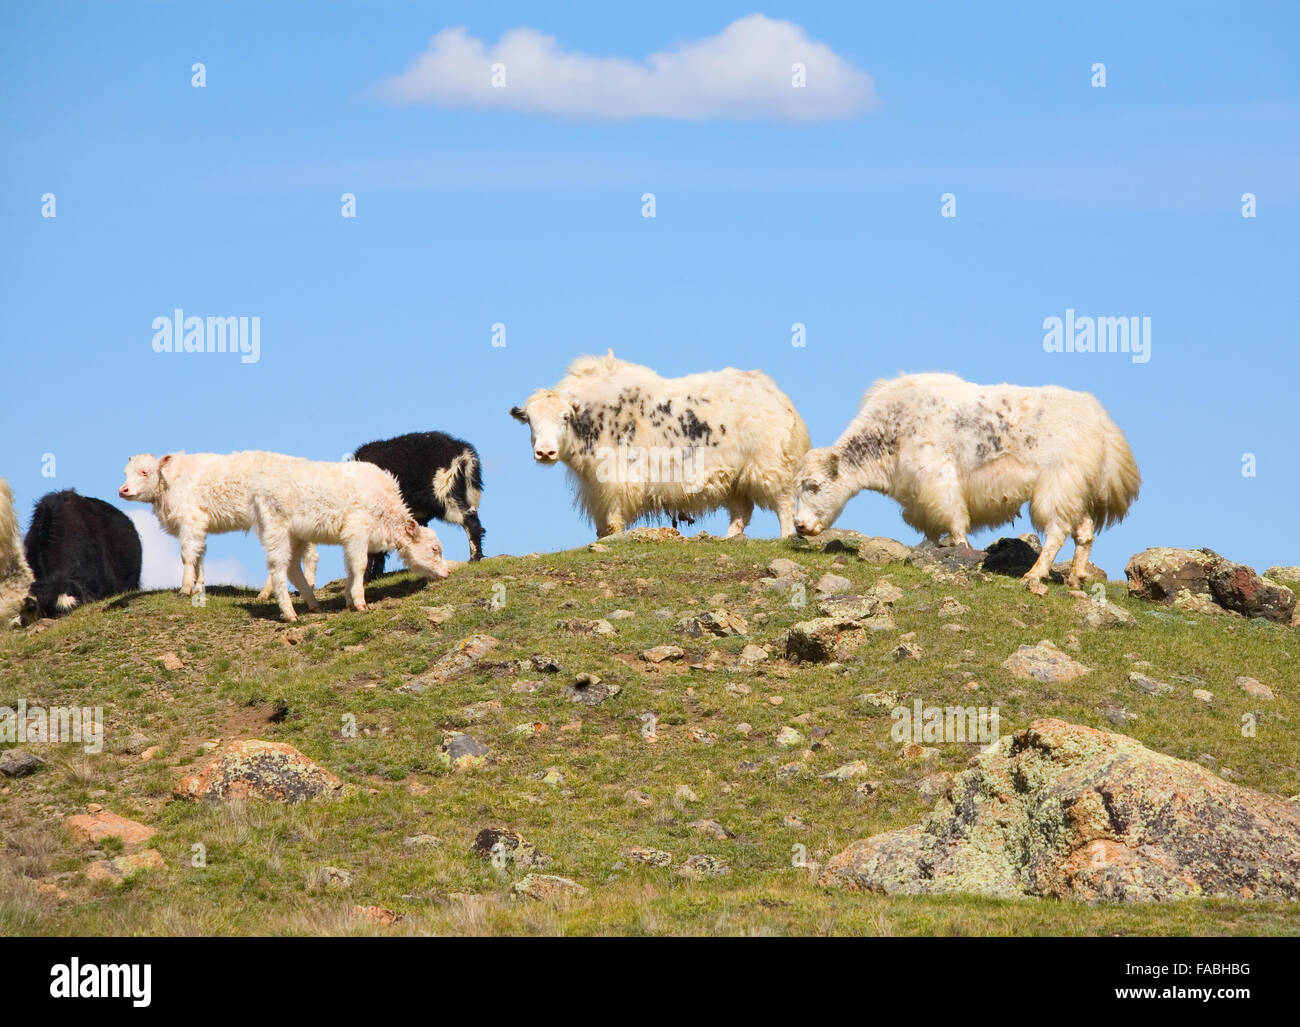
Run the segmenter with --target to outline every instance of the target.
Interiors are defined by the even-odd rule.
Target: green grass
[[[929,808],[916,789],[926,775],[965,768],[975,748],[952,743],[926,764],[905,761],[889,735],[889,714],[856,700],[864,692],[894,689],[927,705],[998,706],[1004,733],[1045,715],[1110,729],[1103,708],[1120,704],[1138,716],[1125,730],[1151,748],[1185,759],[1208,756],[1237,783],[1288,796],[1300,793],[1295,723],[1300,714],[1300,638],[1294,629],[1236,619],[1196,617],[1131,601],[1117,584],[1108,593],[1139,620],[1136,628],[1092,632],[1061,585],[1040,601],[1003,578],[959,589],[899,564],[875,567],[770,541],[698,540],[486,560],[425,588],[403,573],[372,584],[369,613],[344,612],[338,585],[321,590],[326,612],[286,626],[248,590],[216,589],[201,609],[170,593],[148,593],[75,611],[42,632],[0,635],[0,704],[103,706],[107,741],[99,756],[70,745],[34,747],[49,763],[39,774],[0,784],[0,933],[9,934],[1009,934],[1300,934],[1297,905],[1208,901],[1146,906],[1084,906],[1051,901],[880,897],[821,889],[796,857],[821,863],[856,838],[914,823]],[[784,629],[817,613],[755,584],[776,556],[794,556],[815,578],[832,569],[864,590],[885,575],[906,593],[895,606],[898,631],[877,633],[844,667],[791,665],[778,658]],[[222,807],[169,801],[173,783],[202,759],[205,741],[253,737],[288,742],[347,781],[343,797],[289,807],[263,803]],[[94,856],[61,831],[60,820],[93,802],[158,828],[153,843],[169,864],[118,887],[87,884],[82,872]],[[549,870],[589,887],[590,896],[562,905],[509,900],[511,874],[470,853],[475,834],[488,826],[518,830],[553,861]],[[398,689],[472,632],[501,640],[488,663],[551,654],[564,665],[561,675],[480,669],[415,695]],[[1058,686],[1014,680],[999,664],[1018,645],[1048,638],[1064,646],[1072,633],[1092,674]],[[697,852],[719,856],[733,869],[729,876],[689,882],[668,869],[614,867],[625,844],[667,849],[678,863]],[[749,620],[746,638],[684,639],[672,630],[677,617],[718,604]],[[466,730],[493,750],[489,766],[453,773],[439,766],[438,747],[447,730]],[[623,687],[597,708],[570,703],[561,690],[581,670]],[[618,607],[634,611],[608,640],[561,633],[560,619],[601,617]],[[865,760],[880,787],[872,796],[817,776],[852,760]],[[749,642],[771,645],[774,658],[756,670],[692,669],[688,663],[727,663]],[[821,749],[779,749],[775,735],[785,726],[830,729]],[[1148,698],[1126,682],[1138,659],[1176,692]],[[689,659],[650,670],[636,654],[665,642],[682,645]],[[968,606],[964,634],[944,631],[936,607],[949,594]],[[1272,685],[1278,699],[1262,704],[1232,686],[1242,673]],[[404,918],[385,928],[351,914],[353,905],[387,906]],[[326,864],[352,871],[349,888],[319,889],[312,875]],[[895,664],[889,653],[908,630],[926,650],[921,660]],[[150,763],[121,750],[135,732],[161,749]],[[701,818],[719,821],[733,836],[719,841],[688,825]],[[1199,677],[1217,698],[1202,705],[1178,675]],[[488,699],[501,705],[471,724],[463,708]],[[454,617],[435,628],[425,609],[454,604]],[[644,713],[657,716],[657,743],[640,735]],[[60,899],[37,889],[36,879],[52,880],[68,894]],[[404,837],[435,834],[440,844],[408,848]],[[1242,736],[1242,715],[1259,712],[1255,737]],[[716,734],[713,746],[690,740],[693,727]],[[163,652],[180,655],[183,669],[164,670]],[[624,798],[630,788],[649,794],[649,807]],[[512,690],[519,679],[542,681],[533,693]],[[559,787],[540,780],[552,766],[564,775]],[[524,736],[512,729],[538,721],[546,731]],[[795,761],[805,764],[796,777],[776,773]],[[206,867],[190,865],[196,845],[205,851]],[[348,714],[357,722],[356,738],[341,731]],[[497,584],[506,587],[502,609],[491,602]]]

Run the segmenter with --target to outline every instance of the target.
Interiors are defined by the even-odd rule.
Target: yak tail
[[[1096,530],[1121,521],[1138,495],[1141,482],[1141,475],[1125,435],[1108,415],[1103,415],[1103,439],[1104,453],[1100,480],[1096,490],[1093,508],[1090,512]]]

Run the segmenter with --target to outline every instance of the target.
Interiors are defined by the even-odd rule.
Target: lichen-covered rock
[[[1141,598],[1169,603],[1194,612],[1214,612],[1207,608],[1211,602],[1224,610],[1247,617],[1259,617],[1282,624],[1292,624],[1296,609],[1296,597],[1294,591],[1271,576],[1260,576],[1251,568],[1224,558],[1210,549],[1191,550],[1153,547],[1132,557],[1126,567],[1130,593]]]
[[[438,756],[439,762],[444,766],[454,770],[464,770],[486,765],[490,752],[489,747],[468,734],[456,731],[444,733]]]
[[[1300,587],[1300,566],[1272,566],[1266,569],[1264,576],[1270,580],[1291,586]]]
[[[1208,549],[1193,550],[1165,547],[1151,547],[1133,556],[1126,566],[1129,594],[1147,600],[1171,603],[1183,588],[1194,594],[1209,594],[1209,576],[1220,561],[1219,555]]]
[[[807,662],[821,662],[840,661],[862,646],[866,640],[866,632],[861,621],[845,617],[822,617],[794,624],[789,630],[786,637],[786,652],[789,659]]]
[[[1084,607],[1084,620],[1088,627],[1099,630],[1136,627],[1136,619],[1131,612],[1108,599],[1082,600]]]
[[[427,673],[408,685],[408,689],[419,692],[432,685],[444,684],[456,679],[468,672],[493,649],[498,645],[498,640],[490,635],[475,634],[462,639],[440,657]]]
[[[706,635],[723,637],[748,634],[748,622],[739,614],[723,610],[715,610],[684,618],[677,624],[677,630],[689,637],[700,637]]]
[[[616,633],[612,624],[606,619],[571,618],[557,622],[556,628],[570,634],[608,636]]]
[[[965,584],[982,579],[981,565],[986,557],[985,551],[977,550],[966,544],[951,546],[942,546],[926,541],[911,548],[906,563],[922,570],[938,582],[948,584]]]
[[[688,541],[677,529],[669,526],[660,527],[638,527],[607,535],[600,542],[605,543],[633,542],[638,543],[684,542]]]
[[[589,889],[565,877],[553,875],[530,873],[511,887],[512,897],[536,900],[559,900],[583,898],[589,894]]]
[[[701,879],[707,877],[730,875],[730,867],[722,860],[714,856],[701,854],[689,856],[676,871],[677,875],[690,879]]]
[[[173,793],[176,798],[216,802],[237,799],[257,798],[292,803],[339,792],[344,783],[289,744],[252,739],[233,742],[217,752],[196,771],[178,781]]]
[[[1284,585],[1255,573],[1252,568],[1223,559],[1213,570],[1209,579],[1209,588],[1214,599],[1221,607],[1248,617],[1260,617],[1274,622],[1290,625],[1296,605],[1295,593]]]
[[[1234,684],[1253,698],[1268,700],[1275,700],[1275,694],[1270,687],[1249,676],[1240,676],[1235,679]]]
[[[868,537],[860,543],[857,553],[859,560],[875,565],[882,565],[895,562],[904,562],[910,554],[910,547],[894,539],[885,537]]]
[[[819,883],[891,894],[970,893],[1001,897],[1036,896],[1087,901],[1149,902],[1192,897],[1300,900],[1300,804],[1231,784],[1199,765],[1151,751],[1129,737],[1053,719],[1041,719],[1002,741],[995,751],[979,756],[975,767],[956,776],[932,812],[916,825],[856,842],[828,862]]]
[[[477,834],[471,850],[476,856],[493,861],[494,865],[501,867],[511,864],[524,872],[534,868],[544,869],[551,865],[552,860],[540,852],[518,832],[506,829],[484,828]]]
[[[625,846],[620,849],[620,855],[630,861],[658,868],[663,868],[670,865],[673,857],[670,852],[642,846]]]
[[[1044,640],[1034,645],[1021,645],[1016,652],[1003,661],[1002,666],[1018,678],[1035,680],[1045,683],[1066,682],[1088,673],[1092,670],[1076,661],[1049,640]]]

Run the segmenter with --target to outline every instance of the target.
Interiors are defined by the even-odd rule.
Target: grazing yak
[[[596,526],[599,538],[622,530],[642,518],[663,515],[685,520],[725,505],[730,517],[729,538],[743,533],[756,505],[777,512],[782,536],[794,533],[794,472],[810,444],[806,426],[788,398],[764,372],[727,369],[666,380],[647,367],[615,359],[612,350],[605,357],[579,357],[556,387],[537,391],[510,415],[530,427],[535,461],[544,464],[565,463],[573,478],[576,502]]]
[[[1076,545],[1068,582],[1075,587],[1085,575],[1095,530],[1122,519],[1139,491],[1140,475],[1126,438],[1094,396],[1057,387],[981,386],[948,374],[912,374],[875,383],[865,396],[858,414],[832,447],[808,451],[799,470],[796,528],[800,535],[817,535],[832,524],[850,498],[865,488],[886,494],[900,503],[904,520],[936,543],[945,532],[945,544],[963,544],[970,529],[997,526],[1014,519],[1026,501],[1034,527],[1046,533],[1042,552],[1023,580],[1037,595],[1047,592],[1043,581],[1066,538],[1073,533]]]
[[[0,477],[0,627],[20,625],[24,603],[34,579],[25,556],[23,540],[13,502],[12,492],[7,481]]]
[[[368,443],[355,450],[354,459],[371,463],[390,473],[396,478],[412,517],[423,527],[433,519],[461,525],[467,534],[471,561],[482,559],[482,540],[485,533],[477,515],[483,489],[479,457],[474,446],[439,431],[406,433],[391,439]],[[370,555],[365,575],[367,581],[384,573],[385,552]]]
[[[320,608],[311,585],[305,580],[299,563],[309,543],[342,545],[347,575],[345,602],[349,608],[365,611],[364,576],[368,553],[396,549],[409,569],[429,579],[447,577],[449,572],[435,531],[417,523],[403,501],[397,480],[388,472],[365,461],[321,462],[263,452],[247,480],[247,494],[252,523],[265,549],[275,595],[285,620],[297,620],[286,583],[291,580],[313,613]]]
[[[247,494],[247,479],[266,454],[259,451],[243,451],[225,454],[175,452],[159,458],[150,453],[131,456],[124,470],[125,479],[118,492],[121,499],[150,503],[164,531],[180,540],[183,568],[182,595],[203,590],[203,567],[207,535],[249,530],[252,526]],[[303,554],[307,581],[314,586],[318,554],[310,545]],[[269,576],[257,598],[266,600],[273,592]]]
[[[104,501],[78,495],[73,489],[46,494],[37,504],[25,541],[26,559],[35,578],[25,612],[26,616],[53,617],[83,603],[139,588],[142,552],[139,536],[129,517]]]

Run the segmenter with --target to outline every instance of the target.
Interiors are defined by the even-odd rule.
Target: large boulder
[[[1195,897],[1300,900],[1300,804],[1232,784],[1199,765],[1151,751],[1129,737],[1053,719],[1043,719],[1001,741],[996,750],[978,757],[975,767],[955,776],[942,798],[920,824],[857,841],[826,863],[819,883],[890,894],[970,893],[1002,897],[1034,896],[1091,901],[1145,902]]]
[[[233,742],[215,754],[197,770],[178,781],[173,793],[176,798],[216,802],[234,799],[258,798],[291,803],[336,793],[343,788],[343,782],[288,744],[253,739]]]
[[[1209,548],[1197,550],[1157,547],[1147,549],[1131,558],[1126,568],[1129,593],[1139,598],[1172,604],[1195,612],[1210,612],[1215,607],[1248,617],[1260,617],[1283,624],[1291,624],[1296,606],[1295,594],[1290,588],[1268,577],[1258,575],[1251,567],[1225,559]]]
[[[865,643],[867,636],[863,623],[855,619],[839,616],[827,616],[797,623],[790,628],[786,637],[786,658],[797,661],[817,663],[844,660]]]

